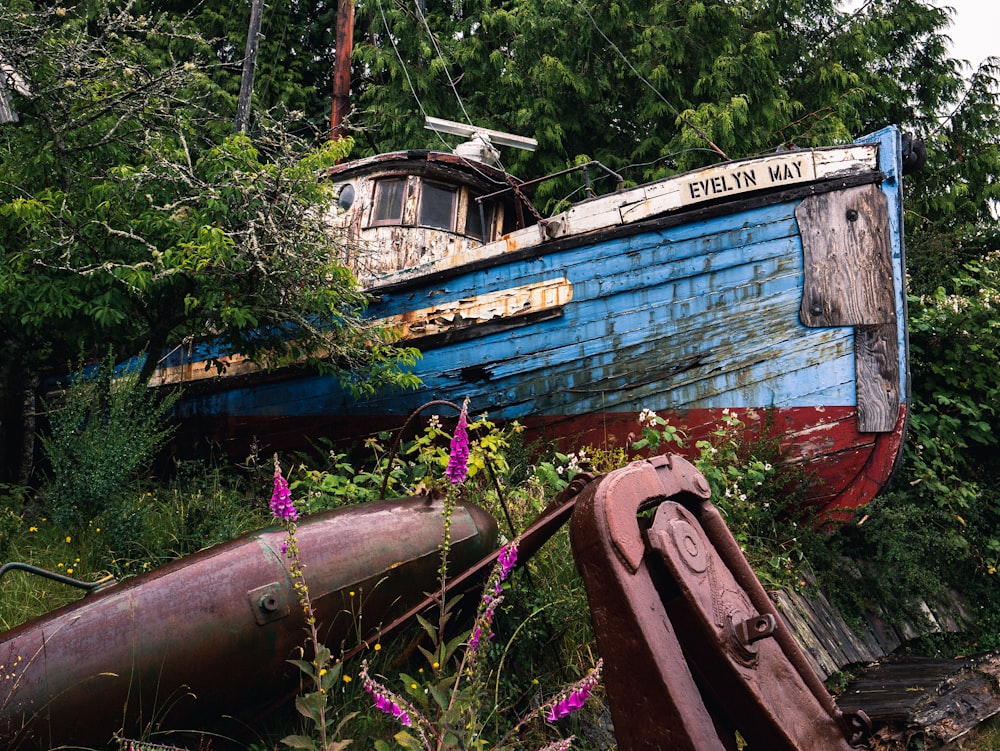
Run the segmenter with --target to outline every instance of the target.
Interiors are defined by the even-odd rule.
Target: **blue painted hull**
[[[519,420],[537,433],[571,444],[626,440],[643,408],[671,417],[696,433],[725,409],[736,411],[751,423],[762,423],[766,412],[775,420],[793,457],[812,462],[828,484],[821,501],[847,507],[865,502],[887,480],[901,445],[908,389],[898,132],[888,129],[869,138],[879,145],[879,178],[872,181],[887,203],[893,311],[889,325],[898,398],[889,430],[865,431],[857,426],[859,325],[805,326],[800,316],[805,278],[803,236],[797,211],[816,187],[671,213],[609,231],[566,237],[462,265],[432,267],[380,286],[368,314],[377,320],[404,317],[416,309],[448,309],[473,295],[484,299],[516,288],[562,287],[570,298],[540,317],[502,318],[452,334],[413,340],[424,352],[414,371],[423,384],[416,390],[355,399],[332,378],[298,371],[241,378],[220,377],[191,389],[177,408],[182,420],[239,453],[255,435],[269,448],[302,445],[321,437],[355,437],[399,424],[415,409],[434,398],[469,403],[495,420]],[[847,491],[864,475],[865,492]],[[194,362],[212,355],[208,347],[189,358]]]

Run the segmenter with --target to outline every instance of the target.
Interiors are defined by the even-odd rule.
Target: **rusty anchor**
[[[591,482],[578,494],[571,522],[572,550],[585,584],[598,645],[605,662],[604,678],[620,750],[736,751],[738,735],[754,751],[846,751],[862,749],[870,724],[863,712],[843,714],[810,667],[713,504],[708,483],[692,464],[679,456],[667,455],[633,463]]]

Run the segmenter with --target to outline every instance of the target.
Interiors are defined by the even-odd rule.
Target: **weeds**
[[[57,401],[46,405],[51,432],[41,441],[51,467],[51,478],[46,487],[47,505],[51,515],[61,526],[73,528],[104,515],[109,521],[117,519],[122,526],[120,537],[124,540],[136,529],[128,524],[133,514],[118,504],[134,488],[138,472],[149,464],[172,432],[165,419],[178,395],[174,394],[158,401],[140,378],[137,363],[117,372],[110,354],[103,359],[94,372],[82,372],[70,378],[65,394]]]
[[[403,672],[399,677],[407,696],[393,690],[369,673],[367,664],[363,665],[361,675],[364,688],[373,698],[376,708],[396,719],[404,729],[393,735],[397,745],[409,751],[435,751],[478,748],[499,751],[510,748],[522,729],[537,717],[555,723],[583,707],[600,677],[601,662],[580,681],[568,687],[540,707],[521,715],[504,731],[491,738],[489,720],[501,710],[496,701],[491,702],[485,649],[494,636],[494,617],[504,598],[504,587],[517,561],[517,540],[500,549],[493,570],[487,581],[471,628],[451,637],[448,630],[454,601],[443,604],[436,625],[420,617],[420,623],[431,643],[431,648],[419,647],[430,667],[429,677],[421,680]],[[447,591],[450,516],[469,472],[470,445],[466,427],[467,402],[462,408],[449,449],[444,476],[448,482],[441,556],[440,581],[442,604]],[[566,750],[574,740],[570,737],[544,745],[545,751]],[[375,743],[376,751],[388,751],[390,747],[383,739]]]
[[[419,628],[430,642],[416,664],[399,662],[406,644],[387,644],[353,675],[311,634],[297,663],[308,687],[296,703],[298,728],[284,727],[270,743],[262,739],[254,748],[271,751],[284,739],[286,748],[343,749],[348,735],[361,747],[400,748],[506,747],[514,732],[522,748],[565,748],[568,738],[551,741],[553,731],[569,736],[579,719],[559,719],[565,710],[576,707],[594,685],[590,667],[597,663],[583,586],[572,564],[568,534],[564,528],[532,560],[519,562],[518,587],[496,578],[489,584],[476,621],[462,629],[450,607]],[[436,492],[469,499],[510,516],[512,528],[523,528],[577,472],[608,472],[646,453],[676,448],[701,454],[700,467],[714,484],[715,498],[749,554],[767,563],[778,539],[786,546],[777,572],[782,575],[796,561],[797,528],[782,525],[777,456],[764,443],[748,444],[738,420],[727,418],[702,442],[687,446],[686,437],[650,412],[643,413],[636,447],[611,451],[585,448],[571,454],[535,452],[530,465],[516,424],[500,430],[484,416],[466,413],[464,445],[453,445],[459,431],[448,432],[441,417],[430,416],[409,442],[390,447],[388,435],[368,444],[368,460],[331,449],[323,465],[296,458],[285,493],[301,499],[301,510],[311,512],[376,498],[384,493]],[[116,521],[124,528],[112,531],[100,515],[69,533],[50,518],[13,513],[10,523],[23,525],[11,538],[11,555],[54,570],[73,568],[74,574],[90,580],[110,571],[120,578],[152,568],[166,560],[262,526],[269,517],[252,481],[262,473],[256,463],[243,474],[195,463],[178,464],[172,479],[124,493],[119,507],[132,515]],[[0,609],[5,627],[79,596],[52,583],[5,581]],[[23,599],[26,589],[37,595],[29,607],[16,615],[9,603]],[[126,545],[107,540],[135,521]],[[21,491],[9,494],[8,507],[23,508]],[[403,711],[414,725],[402,727]],[[414,728],[419,723],[427,745]]]

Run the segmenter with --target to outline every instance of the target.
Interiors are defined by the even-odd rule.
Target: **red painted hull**
[[[857,413],[854,407],[805,407],[773,409],[728,409],[746,425],[746,439],[778,437],[789,461],[804,471],[811,482],[805,500],[824,514],[849,511],[869,503],[890,479],[900,457],[906,428],[907,410],[905,403],[900,407],[894,431],[883,433],[862,433],[857,430]],[[201,422],[191,419],[182,428],[178,451],[206,450],[209,446],[197,444],[209,435],[210,445],[230,456],[245,457],[251,449],[246,436],[251,436],[272,450],[296,450],[325,439],[341,442],[359,442],[382,431],[399,430],[405,421],[393,415],[371,415],[361,423],[356,419],[318,416],[267,418],[227,418]],[[551,441],[565,452],[585,447],[630,447],[640,432],[636,413],[604,413],[559,417],[529,417],[522,421],[527,431],[526,442]],[[689,447],[715,429],[724,417],[722,409],[696,409],[670,413],[664,412],[659,415],[684,431]]]

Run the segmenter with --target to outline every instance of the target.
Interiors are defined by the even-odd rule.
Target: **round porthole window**
[[[355,189],[353,185],[349,183],[342,185],[338,193],[338,206],[341,210],[346,211],[352,206],[355,199]]]

